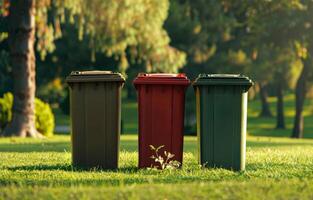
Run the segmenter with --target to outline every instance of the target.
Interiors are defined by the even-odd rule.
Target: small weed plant
[[[160,150],[166,146],[164,145],[162,145],[158,147],[154,147],[153,145],[149,145],[150,148],[153,152],[154,153],[150,158],[154,160],[154,162],[160,165],[160,169],[162,170],[169,169],[176,169],[180,167],[181,165],[182,164],[178,161],[172,159],[176,156],[170,152],[166,151],[164,151],[164,155],[163,157],[160,153]],[[150,167],[155,169],[158,167],[156,166],[152,166]]]

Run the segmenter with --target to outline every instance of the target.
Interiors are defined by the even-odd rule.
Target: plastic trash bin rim
[[[239,74],[199,74],[199,75],[196,79],[193,84],[193,86],[204,85],[239,85],[248,86],[250,87],[254,84],[252,80],[249,78],[243,75]]]
[[[167,73],[139,73],[138,75],[133,82],[135,86],[141,84],[165,84],[180,85],[184,85],[188,86],[190,83],[190,81],[184,73],[175,74]]]
[[[79,82],[125,82],[125,78],[122,75],[122,74],[110,71],[92,70],[88,71],[72,71],[70,75],[66,78],[66,82],[68,83]]]

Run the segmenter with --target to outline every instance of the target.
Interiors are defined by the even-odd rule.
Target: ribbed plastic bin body
[[[197,130],[199,150],[199,160],[201,165],[208,167],[218,167],[235,170],[245,170],[246,136],[247,112],[247,91],[252,85],[252,81],[246,77],[239,75],[227,75],[219,74],[211,75],[201,74],[196,80],[193,85],[195,90],[196,96],[197,118]]]
[[[114,73],[109,71],[82,71],[80,72],[72,72],[70,76],[67,77],[67,82],[70,87],[70,103],[71,123],[72,157],[73,165],[79,167],[87,168],[96,167],[104,169],[114,169],[118,167],[119,143],[121,112],[121,90],[125,79],[118,73]]]
[[[164,158],[164,150],[175,155],[173,159],[182,163],[183,149],[184,112],[185,106],[185,91],[190,82],[185,75],[181,74],[139,74],[134,81],[134,84],[137,90],[138,94],[139,129],[139,168],[152,167],[161,167],[154,160],[150,158],[155,153],[150,149],[149,145],[156,147],[165,146],[158,153]]]

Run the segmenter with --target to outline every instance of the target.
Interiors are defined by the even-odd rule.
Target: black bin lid
[[[125,82],[125,79],[122,74],[113,72],[111,71],[107,71],[93,70],[91,71],[72,71],[70,75],[66,78],[66,82],[68,83],[83,82]]]

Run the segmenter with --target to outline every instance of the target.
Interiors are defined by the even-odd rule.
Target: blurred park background
[[[35,104],[35,125],[37,130],[45,135],[51,136],[56,132],[68,134],[69,121],[69,105],[68,88],[64,80],[70,72],[76,70],[110,70],[123,73],[127,79],[123,91],[122,124],[122,133],[137,134],[137,115],[136,92],[132,84],[133,80],[139,72],[147,72],[186,73],[191,80],[195,79],[199,73],[230,73],[247,75],[256,83],[249,93],[248,134],[260,136],[278,136],[300,138],[313,138],[313,61],[313,2],[309,0],[238,1],[234,0],[119,0],[112,1],[102,0],[85,1],[79,0],[60,0],[20,1],[0,0],[0,131],[4,132],[14,117],[14,112],[27,116],[32,114],[28,110]],[[186,98],[185,134],[195,135],[195,100],[193,88],[189,87]],[[36,76],[33,84],[32,76]],[[33,95],[38,98],[34,102]]]
[[[174,199],[313,199],[313,18],[313,0],[0,0],[0,199]],[[195,94],[192,87],[188,88],[186,96],[185,133],[184,142],[183,167],[178,170],[164,170],[138,169],[138,123],[136,93],[132,82],[139,72],[185,73],[192,81],[201,73],[230,73],[247,75],[256,83],[249,91],[246,161],[246,170],[242,172],[199,166],[198,148],[196,134]],[[119,169],[110,171],[98,169],[82,170],[72,165],[68,87],[65,82],[66,77],[74,70],[110,70],[123,73],[126,78],[122,96],[122,135],[120,141]],[[41,137],[43,134],[44,139],[18,137]]]

